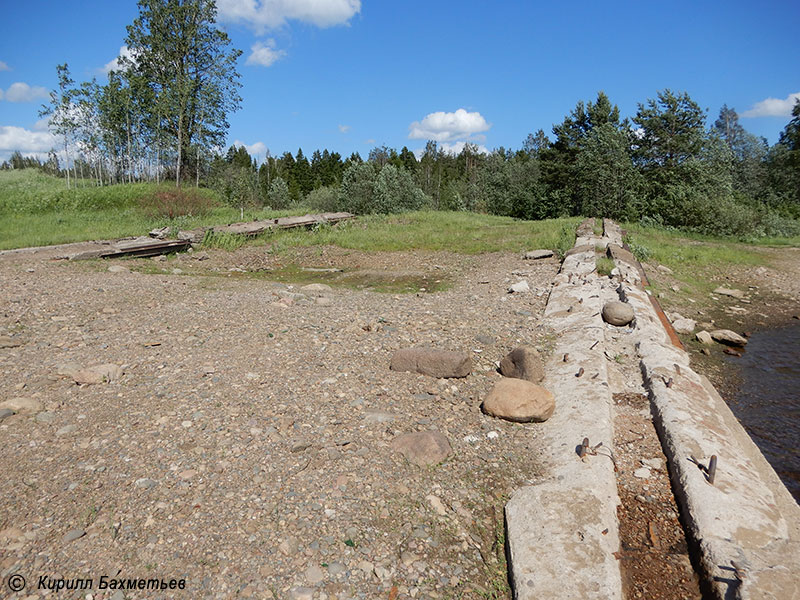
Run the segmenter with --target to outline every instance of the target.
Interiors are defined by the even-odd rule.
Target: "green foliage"
[[[257,175],[250,162],[249,156],[245,150],[246,162],[242,165],[242,154],[237,155],[229,162],[223,162],[214,166],[211,181],[213,187],[230,206],[241,208],[258,206],[262,204],[261,190],[258,185]]]
[[[426,196],[416,185],[411,175],[403,168],[387,162],[379,171],[372,163],[353,163],[345,170],[337,204],[339,209],[359,214],[379,213],[384,214],[417,210],[426,204]]]
[[[108,209],[122,209],[137,206],[139,201],[159,188],[154,184],[139,184],[98,187],[94,186],[66,188],[62,180],[44,174],[37,170],[27,169],[19,171],[2,171],[0,179],[0,213],[23,213],[57,211],[84,211]]]
[[[191,216],[154,216],[144,209],[145,200],[161,191],[174,192],[174,186],[150,184],[123,184],[101,187],[91,186],[66,189],[63,180],[42,173],[32,168],[20,171],[0,170],[0,249],[4,249],[101,239],[108,239],[142,235],[154,228],[168,226],[173,229],[185,229],[244,220],[266,219],[298,213],[289,211],[257,211],[234,209],[226,205],[213,190],[203,188],[188,190],[202,199],[207,199],[211,209],[199,216],[194,208]],[[204,205],[207,201],[197,200]]]
[[[339,205],[343,210],[358,214],[368,214],[374,212],[374,186],[376,178],[375,168],[370,163],[353,163],[345,170],[339,195]]]
[[[640,262],[645,262],[649,261],[651,257],[651,253],[648,247],[644,245],[633,240],[633,239],[629,237],[625,239],[631,252]]]
[[[758,137],[744,130],[740,123],[736,111],[723,105],[718,118],[715,122],[712,131],[717,136],[726,144],[731,154],[730,167],[734,190],[741,197],[745,199],[766,199],[766,165],[765,160],[768,151],[768,147],[766,139]]]
[[[386,213],[396,213],[417,210],[423,207],[427,201],[423,192],[415,184],[410,174],[403,167],[399,169],[391,164],[386,164],[379,173],[375,181],[373,195],[374,208],[369,212]]]
[[[658,92],[657,99],[650,99],[644,104],[640,104],[636,115],[632,121],[642,129],[638,140],[636,155],[638,163],[647,171],[657,171],[668,179],[677,173],[680,166],[699,155],[702,149],[705,135],[705,112],[686,93],[676,94],[668,89]]]
[[[269,189],[268,198],[270,206],[274,209],[283,209],[288,207],[291,201],[289,189],[287,184],[281,177],[277,177],[272,182]]]
[[[581,149],[575,164],[575,183],[580,213],[589,216],[623,219],[629,218],[638,212],[637,200],[641,192],[642,184],[640,176],[633,165],[629,151],[630,143],[628,134],[618,129],[610,123],[603,123],[590,131],[581,142]]]
[[[335,212],[339,210],[339,192],[337,187],[331,186],[324,186],[311,191],[306,197],[306,204],[316,211],[323,212]]]
[[[770,151],[767,160],[768,179],[770,186],[770,190],[774,196],[774,204],[778,206],[781,212],[800,218],[800,100],[797,100],[792,111],[793,118],[786,126],[780,136],[779,141]]]
[[[720,238],[696,234],[688,234],[678,231],[670,231],[653,227],[645,227],[635,223],[628,223],[623,226],[627,232],[626,241],[631,248],[645,247],[647,251],[647,261],[668,266],[684,281],[690,281],[693,288],[702,289],[713,287],[714,283],[702,274],[728,264],[745,265],[759,265],[765,262],[764,255],[751,245]],[[640,260],[645,257],[637,256]]]
[[[175,151],[177,180],[181,180],[181,172],[189,163],[191,146],[195,144],[208,148],[222,144],[228,127],[227,114],[238,109],[241,101],[238,91],[240,85],[236,62],[242,51],[228,48],[230,40],[224,30],[216,26],[217,9],[214,0],[138,0],[139,15],[127,29],[126,44],[135,60],[123,57],[123,72],[142,110],[142,124],[147,124],[157,138],[164,141]]]

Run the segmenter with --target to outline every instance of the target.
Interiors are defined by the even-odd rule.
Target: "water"
[[[742,384],[735,398],[728,404],[797,501],[800,502],[800,322],[786,327],[756,332],[749,338],[745,354],[740,358],[728,360],[740,372]]]

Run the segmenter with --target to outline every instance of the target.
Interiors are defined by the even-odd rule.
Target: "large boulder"
[[[551,417],[555,408],[555,403],[553,394],[543,387],[522,379],[508,378],[503,378],[496,384],[482,404],[482,411],[489,415],[516,422],[543,422]]]
[[[401,454],[410,462],[421,467],[438,464],[448,457],[452,450],[449,442],[445,436],[436,430],[408,433],[397,436],[391,442],[392,449]]]
[[[630,304],[619,301],[612,301],[605,304],[602,310],[602,317],[604,321],[612,325],[619,326],[624,326],[629,324],[634,318],[634,312]]]
[[[747,343],[747,339],[731,330],[723,329],[711,331],[710,335],[716,342],[734,346],[745,346]]]
[[[390,369],[396,371],[415,372],[438,378],[460,378],[465,377],[471,372],[472,362],[470,354],[465,351],[448,351],[426,348],[408,348],[397,350],[391,360]]]
[[[500,363],[500,371],[505,377],[521,379],[536,383],[541,382],[544,378],[544,370],[541,358],[538,352],[533,346],[527,345],[523,345],[518,347],[505,356]]]

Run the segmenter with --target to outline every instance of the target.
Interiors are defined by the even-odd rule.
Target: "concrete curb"
[[[667,459],[675,493],[689,534],[694,539],[705,590],[717,599],[800,599],[800,508],[741,425],[710,383],[690,368],[688,354],[672,344],[646,292],[640,285],[636,266],[617,259],[616,264],[623,280],[618,291],[632,306],[636,315],[634,333],[645,383],[650,395],[652,415]],[[712,455],[717,457],[715,481],[711,484],[706,470]]]
[[[595,244],[607,244],[585,227],[579,230],[574,251],[566,257],[550,294],[545,312],[545,326],[557,336],[556,347],[546,366],[544,385],[555,394],[556,412],[541,428],[547,452],[543,459],[550,471],[548,479],[539,484],[525,487],[515,492],[506,507],[507,542],[514,595],[518,600],[570,598],[614,600],[623,598],[619,565],[614,553],[620,548],[616,510],[619,503],[613,461],[602,451],[581,461],[577,450],[585,437],[593,447],[602,441],[604,449],[610,449],[613,439],[613,403],[603,353],[604,326],[601,316],[601,291],[595,271]]]

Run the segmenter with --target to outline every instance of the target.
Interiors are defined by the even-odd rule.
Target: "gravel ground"
[[[63,598],[236,597],[271,598],[508,598],[503,551],[502,506],[510,491],[538,477],[536,426],[507,423],[482,415],[479,404],[498,377],[494,364],[522,341],[546,350],[548,340],[537,326],[557,264],[556,258],[533,263],[511,253],[464,257],[446,253],[356,253],[329,248],[270,255],[265,247],[249,247],[236,252],[211,251],[206,262],[186,256],[159,263],[148,258],[121,262],[56,262],[22,252],[0,256],[0,338],[13,343],[0,344],[0,401],[20,397],[39,405],[0,420],[4,472],[0,478],[0,569],[5,593],[10,574],[24,575],[28,587],[10,598],[45,597],[47,590],[36,590],[40,578],[93,578],[93,591],[60,591]],[[448,291],[393,294],[339,287],[324,296],[263,278],[264,270],[287,262],[310,267],[356,269],[382,276],[424,274],[421,280],[449,282]],[[387,369],[394,350],[419,345],[471,352],[476,363],[469,378],[442,380]],[[448,438],[454,452],[439,466],[419,468],[391,449],[391,440],[405,432],[438,430]],[[101,577],[185,579],[185,590],[161,592],[97,590]],[[125,375],[111,383],[79,386],[63,372],[100,363],[122,365]],[[534,292],[508,295],[507,285],[525,277]],[[127,266],[131,271],[107,272],[111,264]],[[240,271],[262,270],[258,279]]]

